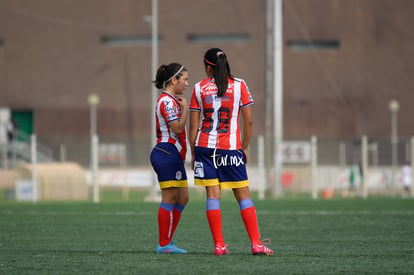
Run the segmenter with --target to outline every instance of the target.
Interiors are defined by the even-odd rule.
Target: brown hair
[[[187,69],[182,65],[178,63],[171,63],[168,65],[162,64],[158,69],[156,75],[156,79],[152,82],[155,83],[155,88],[161,89],[165,88],[170,81],[175,77],[178,79],[181,77],[183,71],[187,71]]]

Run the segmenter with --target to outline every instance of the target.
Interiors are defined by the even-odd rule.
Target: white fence
[[[324,190],[333,190],[336,195],[349,196],[350,190],[360,197],[366,197],[372,195],[396,195],[401,191],[402,187],[401,165],[408,159],[411,163],[412,170],[414,170],[414,142],[414,137],[399,148],[405,153],[400,155],[400,161],[396,163],[389,163],[381,166],[383,155],[381,143],[369,141],[365,136],[358,141],[344,142],[333,142],[319,141],[314,137],[308,141],[304,140],[286,141],[282,150],[284,157],[280,182],[285,194],[292,194],[307,193],[315,199],[320,197]],[[99,201],[99,188],[107,186],[127,188],[134,187],[144,187],[152,188],[155,181],[155,189],[158,190],[152,169],[149,165],[139,166],[126,165],[127,161],[128,148],[126,144],[105,144],[101,149],[97,143],[92,151],[95,157],[89,156],[94,160],[89,167],[88,177],[91,187],[94,201]],[[265,150],[263,138],[258,138],[256,145],[252,144],[249,154],[248,172],[251,190],[258,193],[261,200],[274,190],[276,182],[272,165],[266,162],[266,153],[270,150]],[[36,183],[36,169],[37,151],[36,138],[32,136],[31,158],[33,165],[33,182]],[[102,154],[108,157],[117,165],[111,166],[103,166],[97,165],[99,160],[103,161]],[[190,188],[194,188],[191,168],[187,167]],[[353,186],[351,186],[351,168],[360,172],[354,174]],[[32,198],[36,202],[36,193]]]

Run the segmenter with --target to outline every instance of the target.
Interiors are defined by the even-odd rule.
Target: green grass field
[[[158,203],[143,202],[139,194],[126,202],[109,199],[98,204],[87,202],[62,202],[20,203],[4,201],[0,202],[0,274],[225,274],[238,274],[347,273],[357,274],[362,273],[414,273],[414,200],[392,198],[357,200],[336,199],[332,200],[288,199],[255,201],[262,238],[272,239],[271,247],[276,251],[274,256],[252,256],[248,237],[241,220],[237,203],[227,195],[222,201],[224,239],[229,244],[230,256],[214,256],[212,240],[205,215],[203,195],[197,194],[191,197],[174,238],[179,241],[179,245],[190,252],[186,255],[159,255],[155,253],[157,242],[157,219]]]

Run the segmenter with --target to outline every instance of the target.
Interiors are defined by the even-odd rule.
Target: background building
[[[20,129],[28,134],[36,133],[41,142],[52,149],[56,158],[63,143],[67,149],[67,158],[88,165],[90,127],[88,97],[92,92],[100,96],[97,131],[101,142],[126,143],[128,162],[132,165],[147,165],[151,142],[151,118],[152,114],[151,89],[151,26],[147,18],[151,13],[151,0],[115,0],[39,0],[35,2],[20,0],[1,0],[0,5],[0,106],[9,108]],[[414,0],[290,0],[284,2],[283,12],[284,74],[283,78],[284,134],[285,139],[308,139],[311,135],[334,140],[360,138],[361,134],[373,138],[388,138],[390,134],[390,115],[388,104],[392,98],[400,102],[398,126],[400,137],[408,137],[414,134],[414,128],[411,119],[414,115],[414,82],[410,76],[414,75],[414,34],[411,29],[414,24]],[[270,1],[228,0],[179,0],[175,1],[159,0],[159,63],[180,62],[188,68],[190,75],[190,86],[185,95],[189,100],[191,93],[191,86],[204,77],[202,57],[206,49],[213,46],[221,47],[228,55],[233,73],[246,80],[254,96],[254,138],[266,134],[266,121],[273,113],[265,107],[272,93],[266,85],[266,70],[270,69],[266,58],[266,39],[273,31],[265,28]]]

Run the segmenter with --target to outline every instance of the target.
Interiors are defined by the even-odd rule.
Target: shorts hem
[[[160,189],[162,189],[174,187],[188,187],[188,181],[186,180],[172,180],[168,181],[164,181],[159,183],[160,187]]]
[[[239,181],[219,182],[218,179],[204,179],[206,180],[200,179],[194,179],[194,184],[197,186],[205,186],[203,187],[211,186],[215,186],[219,185],[221,189],[226,189],[241,188],[249,186],[249,184],[248,180]]]
[[[194,179],[194,184],[197,186],[214,186],[219,185],[219,182],[217,178],[213,179],[196,179],[198,178]]]
[[[245,181],[238,181],[224,182],[220,182],[220,188],[222,189],[226,189],[241,188],[249,186],[249,184],[248,180],[243,180]]]

